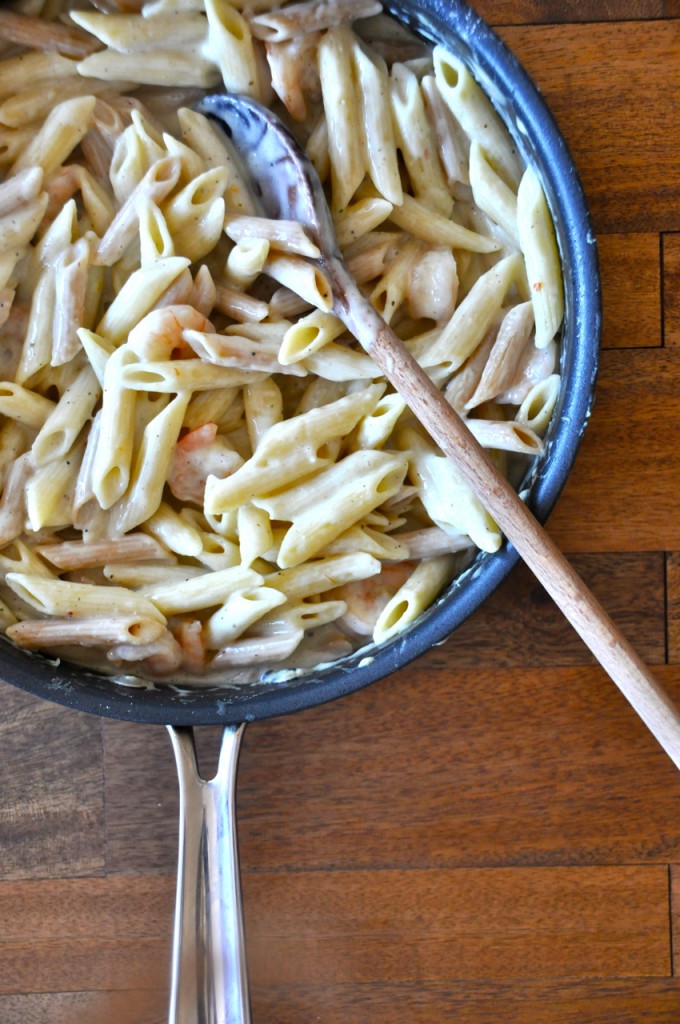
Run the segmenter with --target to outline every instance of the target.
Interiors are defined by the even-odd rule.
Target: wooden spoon
[[[319,178],[304,151],[276,116],[254,101],[237,96],[217,94],[208,97],[196,108],[220,122],[235,148],[268,217],[299,221],[322,252],[317,263],[332,285],[333,312],[346,324],[470,487],[601,664],[674,763],[680,768],[680,713],[649,670],[506,479],[497,470],[465,424],[397,337],[361,292],[342,262],[331,216]]]

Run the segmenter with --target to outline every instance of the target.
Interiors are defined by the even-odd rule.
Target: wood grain
[[[456,871],[380,872],[244,875],[244,894],[251,921],[249,951],[254,986],[261,977],[278,984],[404,980],[424,982],[460,978],[542,977],[663,976],[670,974],[669,938],[661,930],[669,927],[668,874],[665,868],[500,869],[492,873],[471,868]]]
[[[661,0],[474,0],[472,6],[489,24],[497,27],[507,25],[546,25],[564,23],[575,24],[581,22],[623,22],[630,19],[639,22],[645,18],[660,17],[679,12],[663,9],[671,5]]]
[[[105,864],[103,825],[103,779],[100,721],[34,698],[3,685],[0,721],[0,879],[104,873]]]
[[[603,303],[603,329],[602,344],[604,348],[624,348],[657,347],[661,341],[661,257],[658,234],[601,234],[598,239]]]
[[[667,555],[667,626],[668,648],[668,661],[673,664],[680,662],[680,553],[672,552]]]
[[[670,973],[669,875],[665,867],[621,867],[504,869],[491,872],[477,868],[455,870],[318,872],[244,874],[243,885],[248,927],[248,955],[254,992],[261,983],[285,985],[403,981],[425,982],[483,978],[498,980],[522,976],[547,978],[664,977]],[[174,880],[162,877],[142,879],[94,880],[0,884],[1,953],[4,970],[0,991],[4,993],[132,988],[158,990],[167,968]]]
[[[673,21],[648,21],[642,29],[635,21],[604,24],[511,27],[500,29],[500,34],[538,83],[565,137],[579,169],[592,212],[596,232],[642,232],[679,230],[680,222],[680,166],[674,156],[680,145],[680,109],[667,102],[666,95],[680,88],[680,36]]]
[[[664,326],[664,341],[667,346],[680,346],[680,234],[669,233],[662,236],[663,268]]]
[[[680,777],[603,673],[598,668],[486,670],[457,669],[455,639],[419,661],[417,673],[408,669],[343,701],[285,719],[253,724],[246,731],[239,778],[239,818],[242,861],[248,871],[316,870],[525,865],[665,863],[680,857],[677,817]],[[134,839],[119,816],[108,820],[109,872],[134,874],[174,870],[176,859],[176,817],[165,801],[177,789],[165,730],[108,721],[105,725],[109,790],[120,784],[113,760],[135,763],[140,774],[128,802],[138,808],[138,825]],[[660,678],[676,697],[680,695],[680,672],[675,668],[659,669]]]
[[[125,990],[106,992],[62,992],[42,994],[0,996],[0,1019],[11,1024],[76,1024],[150,1024],[165,1024],[167,1017],[167,993],[163,991]]]
[[[680,550],[680,526],[673,473],[677,463],[676,439],[680,430],[680,349],[670,348],[603,351],[594,411],[577,458],[575,469],[549,521],[550,532],[564,551]]]
[[[671,913],[672,968],[674,976],[678,975],[680,967],[680,863],[676,862],[670,866],[669,872],[670,876],[671,902],[670,901]]]
[[[472,7],[492,25],[569,23],[627,20],[638,20],[658,18],[679,11],[664,10],[664,0],[474,0]]]
[[[0,883],[0,958],[3,968],[0,978],[0,991],[10,993],[91,989],[160,988],[168,979],[174,883],[172,879],[137,880],[88,879]]]
[[[674,981],[640,979],[591,982],[558,982],[525,979],[516,983],[470,982],[447,983],[355,984],[328,986],[268,986],[254,994],[254,1019],[264,1021],[276,1020],[277,1024],[293,1024],[320,1019],[326,1024],[376,1024],[427,1024],[454,1021],[458,1024],[610,1024],[677,1024],[680,1007],[680,993]]]
[[[524,979],[520,982],[461,981],[444,983],[424,982],[383,983],[371,982],[329,985],[259,985],[253,995],[254,1021],[294,1024],[322,1020],[324,1024],[401,1024],[424,1024],[453,1020],[460,1024],[580,1024],[677,1024],[680,1007],[680,993],[674,979],[632,979],[600,981],[547,981]],[[127,991],[42,994],[23,996],[0,996],[0,1020],[27,1024],[165,1024],[167,998],[164,992]]]
[[[519,564],[488,601],[456,631],[454,641],[456,666],[468,668],[515,668],[523,665],[550,668],[594,663],[595,659],[526,566]],[[661,552],[647,552],[633,555],[626,553],[568,555],[570,561],[619,627],[649,664],[655,665],[665,661],[665,632],[663,624],[665,598],[664,583],[664,560]],[[512,637],[512,644],[489,644],[489,636],[499,637],[505,634]]]

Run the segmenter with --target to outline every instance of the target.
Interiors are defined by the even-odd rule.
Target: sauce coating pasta
[[[49,4],[50,18],[22,15],[0,58],[0,625],[14,644],[151,681],[244,682],[273,667],[303,668],[388,639],[415,621],[479,549],[493,553],[502,543],[498,527],[338,318],[314,243],[296,222],[268,220],[225,135],[192,105],[208,90],[242,92],[272,107],[298,136],[324,183],[344,259],[363,291],[504,471],[517,483],[538,453],[559,393],[558,340],[563,314],[562,278],[552,222],[540,183],[464,63],[438,46],[431,50],[384,14],[375,0],[231,5],[221,0],[152,0],[120,11]]]

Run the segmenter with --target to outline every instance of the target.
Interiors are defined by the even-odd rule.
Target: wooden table
[[[491,601],[444,645],[398,675],[334,705],[249,728],[242,760],[239,809],[254,1011],[256,1024],[662,1024],[680,1019],[680,987],[673,958],[680,945],[680,776],[532,579],[519,568]],[[573,151],[589,198],[599,239],[605,295],[604,347],[596,408],[574,472],[550,523],[551,532],[668,689],[680,699],[680,517],[677,513],[680,411],[680,8],[679,0],[478,0],[477,9],[494,24],[540,85]],[[160,1024],[165,1014],[174,883],[177,795],[170,746],[164,730],[105,721],[51,706],[3,686],[0,736],[0,1023],[10,1024]]]

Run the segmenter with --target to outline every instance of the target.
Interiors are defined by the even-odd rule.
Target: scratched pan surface
[[[562,390],[543,453],[525,483],[530,484],[529,504],[540,520],[545,520],[568,476],[587,421],[595,383],[601,319],[600,291],[596,251],[592,229],[577,172],[557,127],[538,92],[513,55],[478,16],[461,0],[401,0],[384,4],[386,9],[428,41],[442,42],[452,52],[466,61],[504,120],[525,159],[538,169],[552,210],[565,272],[566,311],[561,360]],[[263,680],[237,688],[203,688],[190,692],[169,688],[130,688],[78,667],[20,651],[2,638],[0,672],[5,680],[36,695],[87,712],[139,722],[181,725],[224,724],[285,714],[341,697],[392,673],[446,637],[490,595],[517,561],[517,553],[506,543],[494,556],[480,555],[473,564],[411,628],[389,642],[281,682]]]

